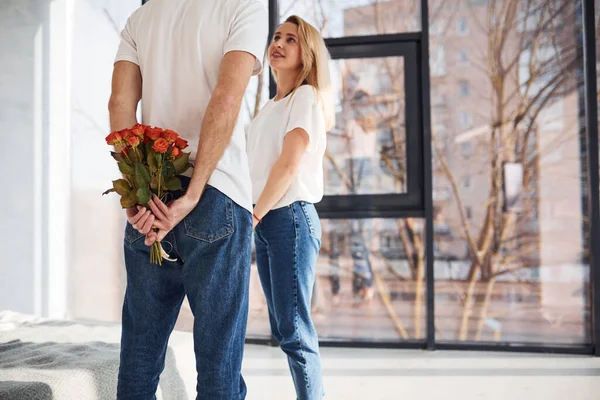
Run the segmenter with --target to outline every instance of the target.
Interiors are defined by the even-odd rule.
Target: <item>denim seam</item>
[[[177,236],[173,231],[173,246],[175,250],[178,255],[180,260],[181,260],[182,264],[186,263],[185,262],[183,259],[181,254],[178,248],[177,243],[176,236]]]
[[[302,202],[300,206],[301,206],[304,215],[308,225],[310,235],[315,238],[319,238],[316,231],[315,226],[309,215],[309,214],[305,207],[306,207],[306,203]]]
[[[133,232],[137,234],[127,234],[125,235],[125,239],[129,245],[131,245],[140,239],[145,235],[134,229],[132,225],[131,228],[135,231]],[[127,225],[130,225],[130,223],[127,223]],[[128,226],[125,227],[128,228]]]
[[[231,227],[231,229],[223,229],[223,233],[210,239],[207,234],[205,238],[201,236],[203,235],[192,232],[191,233],[188,227],[189,223],[186,216],[183,221],[184,225],[184,231],[185,235],[201,241],[209,243],[213,243],[228,236],[230,236],[235,233],[235,228],[233,220],[234,220],[233,215],[233,203],[231,199],[227,199],[227,217],[226,215],[227,222]]]
[[[306,384],[308,389],[310,388],[310,381],[308,375],[308,371],[306,365],[306,357],[304,353],[303,345],[303,341],[301,339],[299,326],[298,301],[298,265],[297,260],[298,248],[299,232],[298,219],[295,211],[292,206],[291,209],[293,216],[295,232],[294,249],[294,261],[293,265],[294,271],[294,322],[296,334],[296,338],[298,342],[300,350],[300,356],[304,359],[305,363],[302,367]]]

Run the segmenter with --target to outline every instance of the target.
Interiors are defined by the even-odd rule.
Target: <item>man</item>
[[[245,135],[238,117],[243,95],[251,76],[260,72],[268,31],[267,13],[260,0],[152,0],[132,14],[124,29],[114,68],[112,90],[109,106],[111,127],[113,131],[131,127],[136,123],[136,108],[141,99],[143,123],[176,131],[189,142],[195,167],[184,194],[167,207],[156,198],[150,204],[152,212],[134,209],[127,210],[128,223],[125,234],[125,258],[127,273],[127,287],[123,306],[121,354],[117,399],[155,399],[159,378],[164,366],[168,339],[176,321],[183,298],[187,295],[194,317],[194,347],[196,358],[198,399],[245,399],[246,387],[240,371],[247,322],[252,220],[251,186],[245,149]],[[149,246],[156,240],[161,240],[165,249],[175,261],[164,261],[162,267],[149,263]],[[152,226],[159,228],[158,233],[151,231]]]

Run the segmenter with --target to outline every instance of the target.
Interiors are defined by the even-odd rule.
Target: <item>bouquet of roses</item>
[[[112,133],[105,138],[108,145],[114,146],[115,151],[111,152],[112,157],[116,160],[124,178],[113,181],[113,187],[102,194],[115,192],[121,196],[120,204],[124,208],[131,208],[139,205],[149,209],[148,203],[154,194],[164,202],[169,191],[182,190],[182,184],[178,176],[193,166],[189,162],[190,153],[182,152],[188,146],[187,141],[179,137],[177,133],[171,130],[137,124],[133,127]],[[151,247],[150,256],[151,263],[162,265],[162,258],[169,258],[159,242],[155,242]]]

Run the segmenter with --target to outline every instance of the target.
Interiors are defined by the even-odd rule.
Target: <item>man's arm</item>
[[[158,233],[150,232],[147,237],[145,242],[149,247],[156,240],[160,241],[187,215],[192,211],[199,201],[210,177],[229,144],[236,124],[241,106],[242,99],[255,65],[256,58],[249,53],[242,51],[232,51],[225,54],[222,59],[218,81],[207,107],[200,132],[200,136],[194,169],[190,183],[185,195],[176,200],[168,207],[160,202],[156,196],[148,203],[156,219],[154,225],[160,229]]]
[[[128,61],[119,61],[115,63],[112,78],[112,90],[109,102],[110,128],[113,132],[132,127],[137,123],[136,116],[137,107],[142,95],[142,76],[138,65]]]
[[[201,128],[196,160],[190,184],[186,194],[193,200],[198,202],[208,181],[230,142],[238,117],[243,97],[253,71],[256,60],[254,56],[244,51],[231,51],[223,56],[220,67],[218,82],[207,107]]]

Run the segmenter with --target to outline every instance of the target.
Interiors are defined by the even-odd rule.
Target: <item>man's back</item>
[[[257,60],[254,73],[260,72],[267,31],[267,20],[266,11],[260,0],[152,0],[131,15],[122,35],[122,42],[117,55],[117,61],[130,61],[139,65],[143,79],[142,96],[142,118],[144,124],[173,129],[189,142],[194,160],[204,113],[217,83],[221,58],[229,51],[243,51],[253,54]],[[251,210],[251,205],[244,132],[240,123],[234,129],[231,143],[218,165],[209,183],[224,193],[241,206]]]

